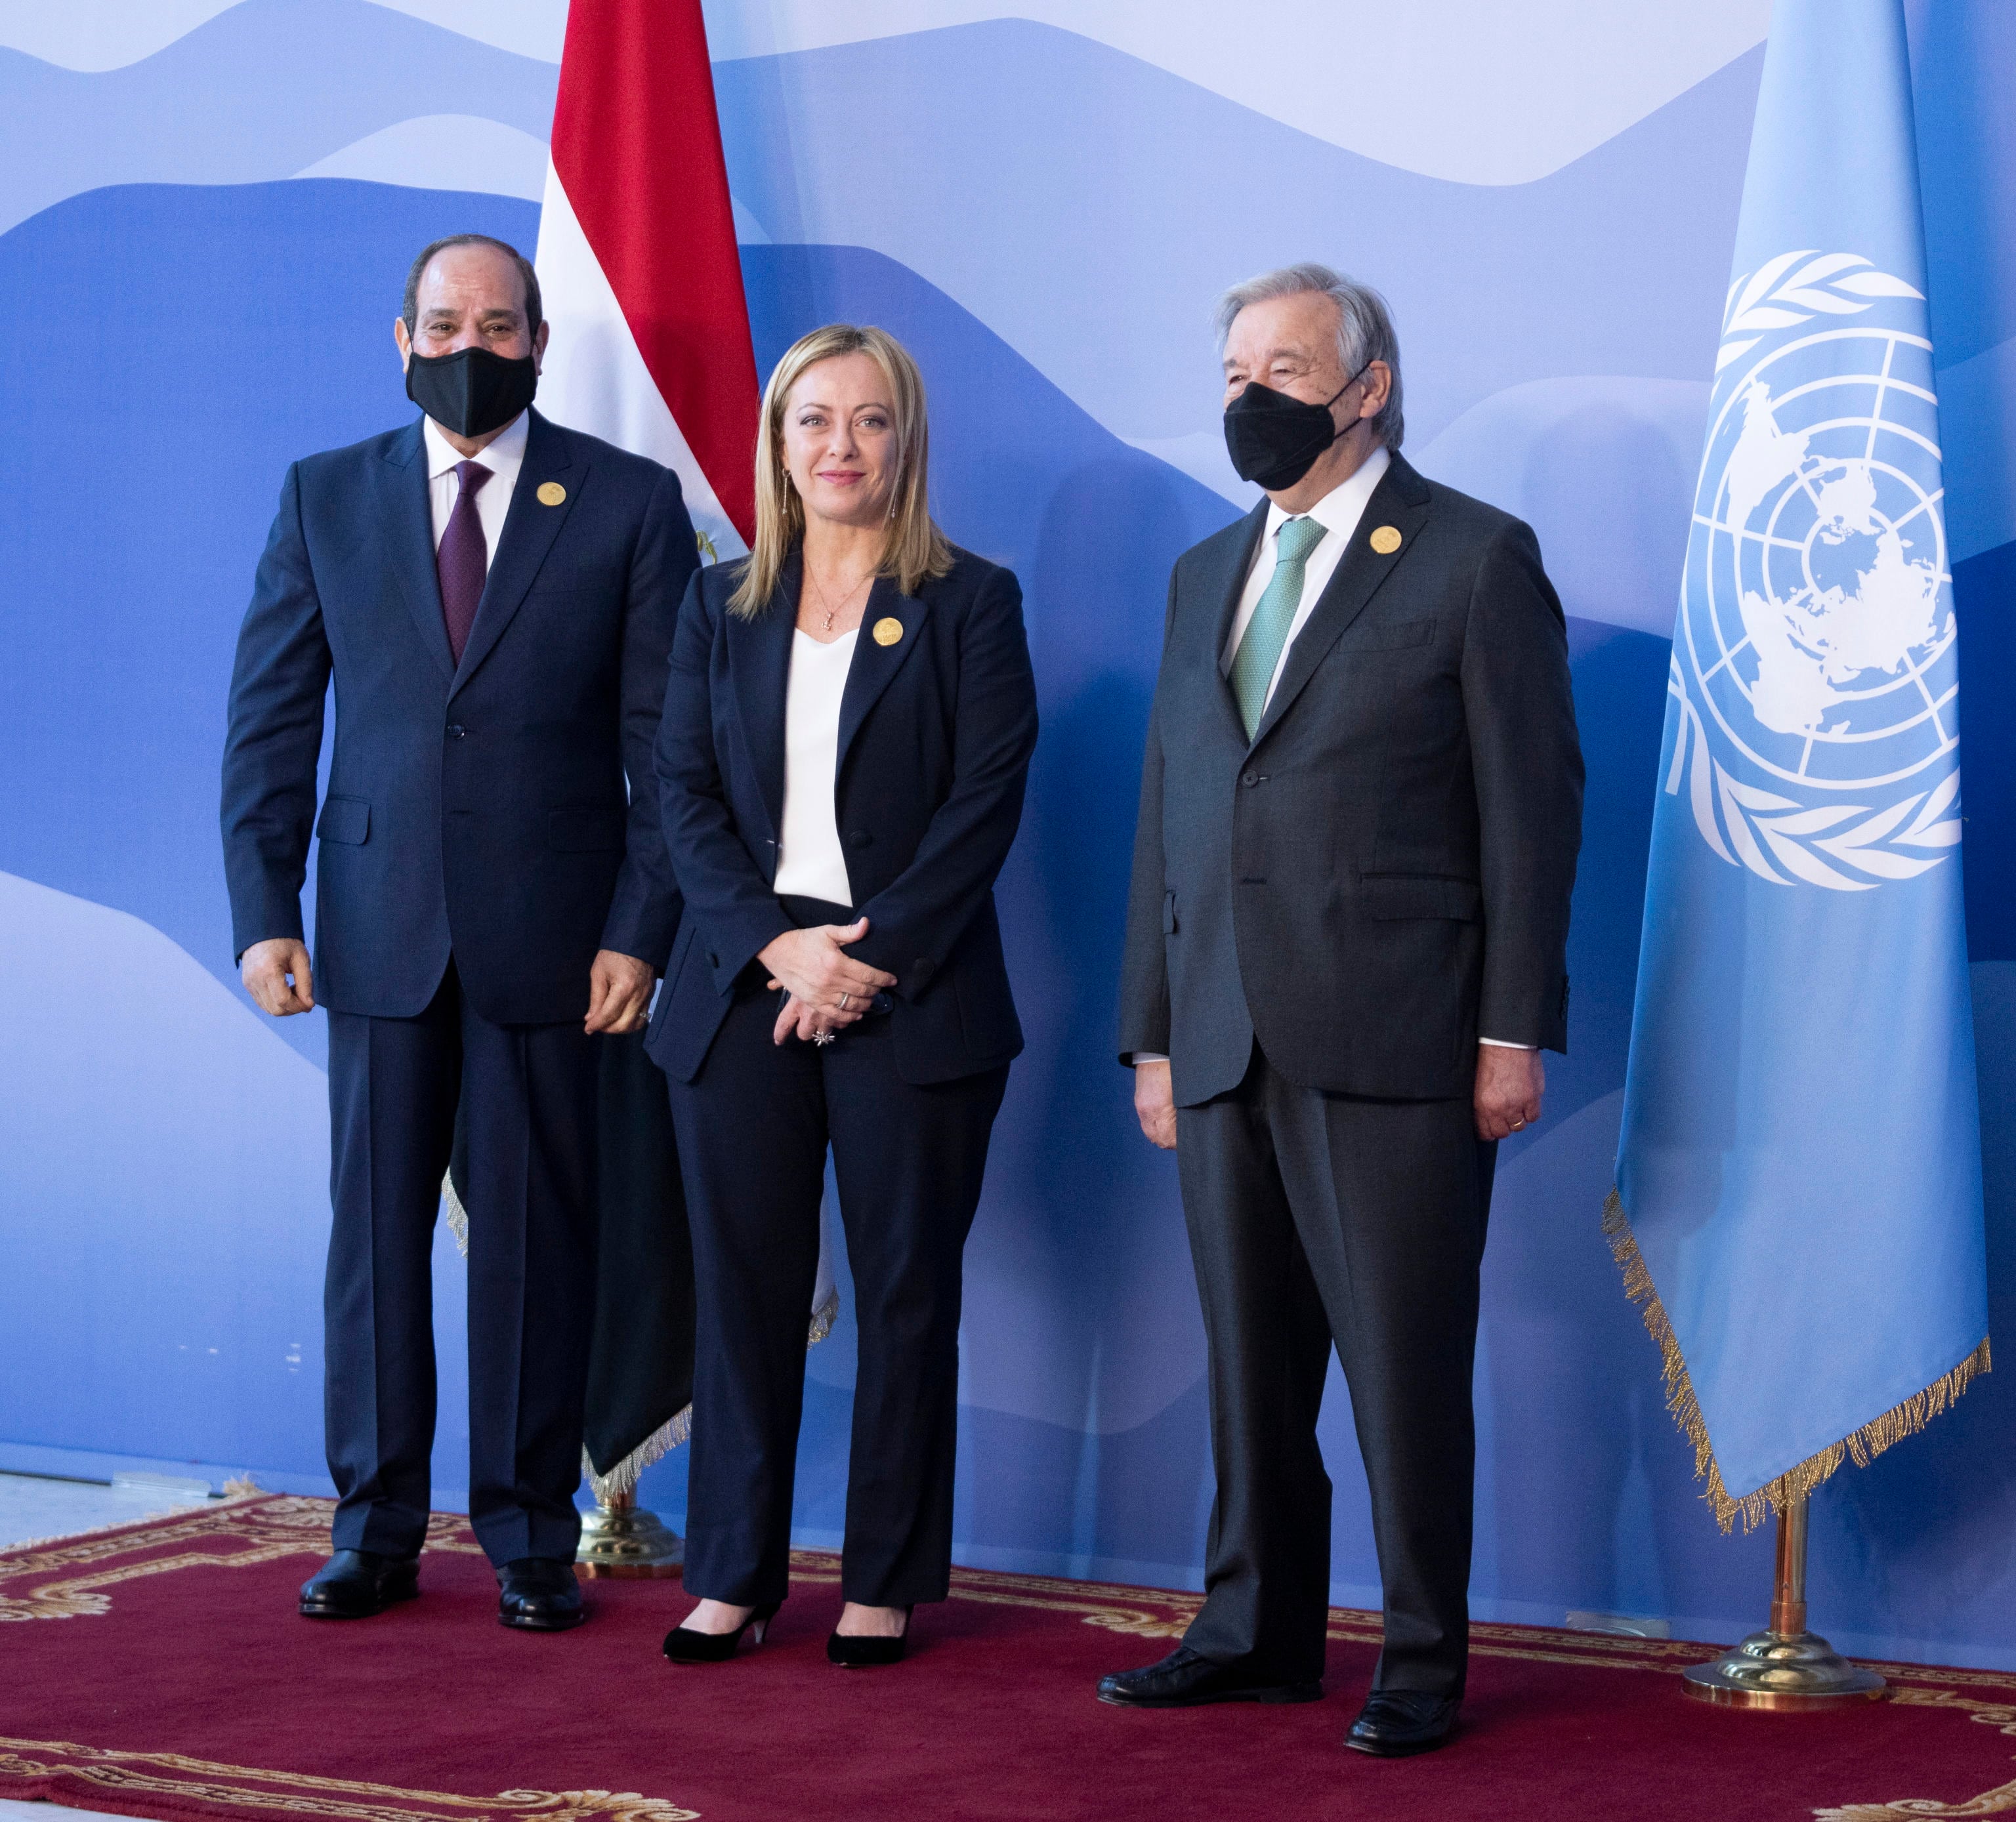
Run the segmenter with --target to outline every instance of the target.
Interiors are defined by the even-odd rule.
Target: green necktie
[[[1285,519],[1276,533],[1276,563],[1236,652],[1231,673],[1232,688],[1250,741],[1258,725],[1267,700],[1269,688],[1301,602],[1308,558],[1327,533],[1323,525],[1305,516]]]

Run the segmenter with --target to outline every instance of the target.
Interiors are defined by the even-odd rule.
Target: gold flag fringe
[[[1668,1408],[1694,1449],[1697,1477],[1706,1481],[1705,1494],[1723,1531],[1728,1533],[1740,1517],[1746,1533],[1766,1522],[1774,1513],[1806,1497],[1849,1459],[1861,1468],[1888,1447],[1921,1429],[1955,1402],[1975,1378],[1991,1370],[1990,1343],[1985,1336],[1964,1360],[1929,1385],[1762,1486],[1740,1497],[1730,1496],[1723,1480],[1680,1347],[1631,1229],[1618,1192],[1614,1187],[1607,1198],[1602,1226],[1630,1301],[1640,1306],[1647,1329],[1661,1349]]]
[[[607,1504],[614,1498],[635,1493],[643,1472],[690,1439],[693,1407],[688,1404],[632,1451],[606,1475],[597,1473],[584,1450],[582,1468],[598,1502]],[[812,1313],[808,1324],[808,1349],[828,1337],[839,1309],[837,1288]]]
[[[466,1260],[469,1252],[469,1216],[455,1188],[451,1173],[445,1173],[441,1187],[441,1193],[447,1220],[461,1256]]]
[[[607,1505],[617,1497],[635,1493],[643,1472],[690,1439],[692,1423],[692,1406],[687,1404],[617,1464],[607,1475],[596,1473],[585,1448],[582,1457],[583,1472],[598,1503]]]

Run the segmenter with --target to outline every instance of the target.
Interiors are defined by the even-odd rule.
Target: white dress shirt
[[[1390,455],[1383,445],[1377,447],[1355,472],[1311,508],[1307,516],[1325,526],[1327,534],[1306,558],[1302,595],[1268,688],[1263,709],[1277,686],[1294,643],[1309,619],[1355,534],[1372,494],[1390,464]],[[1292,516],[1270,501],[1267,516],[1221,659],[1221,673],[1229,674],[1239,646],[1276,567],[1279,530]],[[1479,1043],[1496,1048],[1534,1048],[1480,1036]],[[1168,1060],[1158,1053],[1136,1052],[1136,1063]]]
[[[851,888],[837,825],[835,797],[839,728],[842,699],[859,632],[859,629],[823,643],[798,628],[794,631],[785,710],[786,763],[780,850],[772,889],[777,893],[852,907]]]
[[[1325,527],[1327,535],[1316,544],[1305,561],[1303,588],[1297,610],[1262,705],[1270,701],[1294,641],[1309,619],[1350,542],[1370,497],[1390,464],[1389,451],[1377,445],[1355,472],[1311,508],[1306,516]],[[1276,569],[1280,529],[1292,516],[1270,501],[1262,536],[1259,540],[1221,659],[1221,672],[1229,674],[1239,645]]]
[[[466,458],[491,469],[493,476],[476,494],[476,505],[486,545],[486,564],[494,559],[523,461],[528,433],[528,415],[523,412],[473,458],[466,458],[453,448],[432,419],[423,419],[423,438],[427,458],[433,537],[437,551],[461,490],[456,466]]]

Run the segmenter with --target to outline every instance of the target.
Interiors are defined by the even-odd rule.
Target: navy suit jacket
[[[890,1013],[898,1070],[913,1084],[952,1080],[1008,1062],[1024,1043],[1008,980],[992,889],[1018,828],[1039,717],[1017,583],[1011,572],[961,552],[951,572],[908,598],[887,577],[873,583],[842,698],[834,801],[856,912],[870,919],[870,932],[848,953],[897,977]],[[741,564],[703,570],[691,582],[680,613],[657,743],[658,783],[668,850],[686,914],[646,1040],[650,1054],[676,1080],[694,1080],[748,965],[772,940],[794,926],[773,892],[784,792],[786,696],[801,566],[793,555],[769,605],[752,620],[727,613]],[[884,620],[897,621],[902,636],[884,645],[871,632]]]
[[[1583,777],[1562,611],[1530,529],[1506,513],[1421,476],[1397,454],[1375,489],[1329,584],[1290,649],[1276,688],[1250,741],[1229,684],[1223,649],[1266,518],[1266,503],[1178,558],[1172,578],[1164,649],[1146,749],[1121,985],[1118,1050],[1168,1054],[1177,1104],[1195,1106],[1240,1084],[1255,1045],[1291,1081],[1331,1092],[1398,1098],[1467,1098],[1474,1087],[1478,1036],[1560,1050],[1567,1044],[1566,940],[1580,836]]]
[[[264,939],[303,936],[300,897],[311,830],[319,839],[314,968],[318,1001],[341,1012],[405,1018],[425,1009],[452,958],[472,1006],[493,1023],[555,1023],[585,1015],[593,955],[605,947],[664,967],[680,915],[664,857],[651,756],[677,604],[699,559],[677,477],[660,465],[533,415],[511,505],[459,667],[452,661],[437,582],[421,422],[290,468],[239,638],[224,760],[221,821],[236,953]],[[328,793],[315,819],[316,775],[330,677],[338,706]]]

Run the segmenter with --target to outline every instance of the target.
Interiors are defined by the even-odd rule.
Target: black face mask
[[[504,427],[531,403],[536,390],[538,375],[535,358],[506,359],[481,347],[470,347],[439,358],[412,354],[406,370],[406,394],[430,418],[447,429],[465,438],[481,436]]]
[[[1340,434],[1330,409],[1366,370],[1362,367],[1323,404],[1311,404],[1251,381],[1225,410],[1224,429],[1230,461],[1240,476],[1271,492],[1287,490],[1298,484]]]

